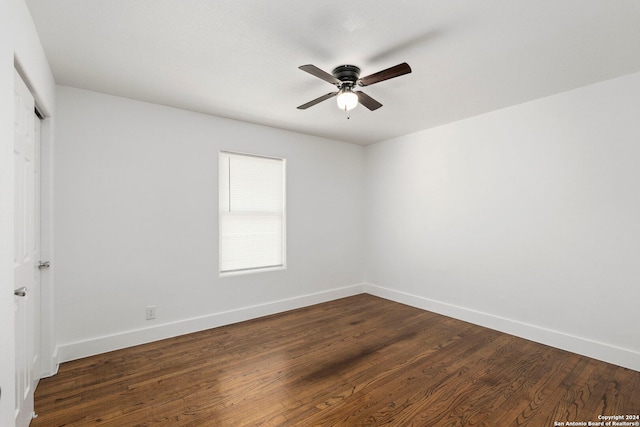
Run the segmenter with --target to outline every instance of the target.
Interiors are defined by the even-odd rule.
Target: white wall
[[[55,204],[57,337],[62,361],[111,349],[357,293],[362,279],[364,148],[359,146],[66,87],[58,87],[55,166],[56,197]],[[288,266],[287,270],[218,278],[217,190],[218,151],[224,149],[287,158],[287,230]],[[145,321],[145,306],[157,305],[157,320]]]
[[[367,217],[366,234],[366,273],[372,292],[542,342],[640,370],[640,331],[638,319],[640,260],[640,77],[639,73],[369,146],[366,152]]]

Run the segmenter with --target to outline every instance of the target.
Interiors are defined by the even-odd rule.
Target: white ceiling
[[[359,144],[369,144],[634,72],[640,71],[640,0],[329,0],[317,1],[283,0],[264,1],[254,0],[27,0],[56,83]],[[385,105],[374,113],[359,105],[348,120],[332,99],[305,110],[295,107],[334,90],[333,86],[298,69],[301,64],[313,64],[330,73],[336,65],[353,64],[361,67],[363,76],[408,61],[414,72],[362,89]]]

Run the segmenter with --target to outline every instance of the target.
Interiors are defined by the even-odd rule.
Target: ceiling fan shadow
[[[436,39],[443,35],[444,31],[440,30],[430,30],[426,32],[415,36],[402,42],[389,47],[386,49],[368,58],[368,61],[373,63],[395,58],[399,52],[417,47],[421,45]]]
[[[335,52],[330,48],[321,44],[316,40],[310,37],[309,38],[305,38],[297,37],[296,43],[301,51],[305,52],[306,56],[315,58],[317,61],[324,62],[330,61],[334,58]]]

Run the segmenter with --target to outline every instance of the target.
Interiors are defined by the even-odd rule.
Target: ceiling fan
[[[411,67],[406,63],[402,63],[378,72],[365,77],[360,78],[360,68],[353,65],[342,65],[335,68],[330,74],[311,64],[299,66],[300,69],[321,79],[336,86],[338,91],[329,93],[297,107],[303,110],[308,108],[333,97],[337,96],[338,107],[343,110],[348,111],[356,107],[359,102],[367,108],[372,111],[382,107],[382,104],[363,92],[353,89],[358,86],[362,87],[371,85],[379,82],[411,73]]]

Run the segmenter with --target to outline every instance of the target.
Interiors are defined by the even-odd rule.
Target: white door
[[[34,113],[34,98],[16,71],[14,81],[14,151],[15,185],[15,218],[14,251],[15,285],[16,365],[16,427],[28,426],[34,414],[34,392],[38,382],[39,364],[40,327],[39,323],[40,303],[39,244],[39,140],[36,140],[36,125],[38,121]]]

